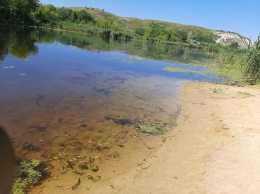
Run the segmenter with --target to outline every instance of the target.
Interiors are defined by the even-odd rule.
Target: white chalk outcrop
[[[234,42],[237,42],[239,47],[242,48],[248,48],[248,46],[255,46],[255,43],[249,39],[232,32],[215,31],[212,32],[220,37],[216,41],[216,43],[219,43],[223,45],[228,46]]]

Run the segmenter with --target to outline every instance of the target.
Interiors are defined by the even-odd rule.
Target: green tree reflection
[[[190,49],[187,45],[187,47],[176,45],[159,43],[128,41],[128,42],[110,39],[110,40],[100,38],[100,37],[91,36],[87,36],[84,34],[80,34],[61,31],[56,31],[45,29],[23,28],[10,28],[10,27],[6,30],[0,26],[0,42],[1,40],[0,49],[0,60],[3,60],[8,53],[16,57],[24,59],[31,55],[36,55],[38,52],[38,48],[36,43],[41,44],[51,44],[60,43],[64,45],[70,45],[82,49],[94,51],[108,51],[115,50],[125,52],[132,55],[137,55],[146,58],[150,58],[162,60],[166,60],[182,62],[187,63],[193,62],[194,60],[199,61],[207,59],[209,57],[206,53],[201,50]]]
[[[10,54],[16,57],[25,59],[30,55],[34,55],[38,53],[38,48],[35,44],[34,42],[28,42],[28,41],[23,39],[22,37],[18,37],[11,41],[11,45],[9,49]]]
[[[4,60],[6,55],[10,54],[18,58],[26,59],[29,55],[36,55],[38,52],[38,48],[36,45],[36,41],[33,39],[31,37],[32,30],[26,30],[22,28],[17,28],[13,29],[10,27],[8,28],[2,28],[4,29],[0,34],[1,39],[0,50],[0,60]]]

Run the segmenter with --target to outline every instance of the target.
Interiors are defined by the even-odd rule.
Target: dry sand
[[[168,133],[157,149],[150,152],[150,156],[139,161],[135,167],[129,167],[120,173],[105,180],[100,181],[91,186],[86,183],[79,185],[78,189],[74,190],[56,185],[51,181],[46,180],[46,182],[34,188],[30,193],[42,193],[47,194],[52,193],[68,193],[83,194],[87,193],[108,194],[120,193],[125,194],[145,194],[206,193],[211,194],[224,193],[259,194],[260,188],[260,88],[252,87],[236,87],[206,83],[186,83],[182,90],[181,107],[181,111],[178,121],[178,126]],[[127,156],[122,160],[127,164]]]

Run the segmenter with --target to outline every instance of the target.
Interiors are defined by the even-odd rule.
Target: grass
[[[216,63],[219,64],[219,73],[229,76],[236,79],[241,80],[243,79],[243,75],[242,66],[244,64],[245,60],[245,54],[243,54],[247,51],[243,49],[238,49],[232,50],[234,49],[222,49],[218,55],[217,60],[216,58]]]
[[[255,48],[252,48],[248,49],[248,50],[245,57],[244,67],[244,75],[247,82],[251,84],[255,84],[260,81],[260,37],[259,35],[258,41]]]
[[[254,84],[256,84],[260,82],[260,44],[259,39],[255,47],[252,47],[248,49],[238,49],[224,48],[220,49],[218,54],[216,60],[212,62],[214,64],[208,64],[207,66],[210,70],[219,74],[228,76],[237,81],[241,83]]]

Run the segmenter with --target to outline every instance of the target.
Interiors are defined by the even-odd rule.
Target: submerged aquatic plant
[[[99,170],[98,166],[97,166],[94,164],[85,163],[81,163],[79,166],[80,169],[88,169],[94,172],[97,172]]]
[[[141,124],[140,123],[139,128],[142,132],[156,135],[164,134],[166,131],[164,128],[151,125],[145,124]]]
[[[42,173],[36,169],[40,164],[40,160],[36,160],[32,159],[34,160],[24,161],[20,162],[16,169],[17,178],[13,186],[13,189],[12,193],[15,194],[25,194],[25,191],[28,186],[33,185],[39,182],[42,176]]]
[[[170,67],[168,66],[161,69],[169,72],[174,72],[189,73],[199,74],[201,75],[205,74],[208,72],[202,71],[191,69],[184,68]]]
[[[164,126],[177,126],[177,124],[175,120],[176,119],[166,119],[168,120],[164,120],[163,123]]]

